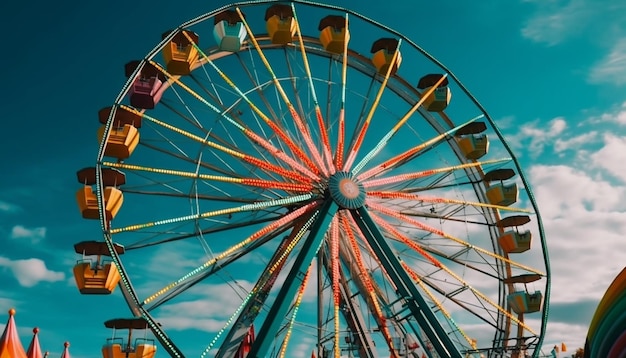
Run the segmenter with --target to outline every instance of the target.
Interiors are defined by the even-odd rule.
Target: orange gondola
[[[114,262],[102,260],[102,256],[110,256],[109,248],[105,242],[89,241],[85,241],[74,245],[75,251],[83,256],[73,268],[73,272],[78,289],[83,294],[111,294],[114,290],[120,279],[120,275]],[[124,254],[124,247],[118,244],[112,244],[117,254]],[[85,256],[96,256],[95,262]]]
[[[172,75],[189,75],[193,65],[199,57],[198,51],[189,40],[188,36],[195,44],[199,44],[199,36],[194,32],[186,30],[182,30],[174,35],[172,39],[167,43],[163,49],[163,54],[168,73]],[[171,31],[162,34],[162,38],[165,38],[170,35]]]
[[[392,60],[395,52],[398,52],[396,60],[390,74],[394,75],[397,71],[402,61],[402,57],[400,52],[398,49],[399,40],[392,38],[382,38],[375,41],[372,45],[371,49],[372,57],[372,61],[379,74],[386,75]]]
[[[320,22],[318,28],[320,32],[320,40],[325,50],[332,53],[341,54],[344,52],[344,47],[351,37],[346,26],[346,20],[344,17],[335,15],[330,15],[323,18]]]
[[[499,244],[503,251],[508,254],[515,253],[521,253],[529,250],[531,246],[532,236],[530,230],[527,230],[520,232],[518,227],[526,224],[530,221],[530,217],[526,215],[518,215],[514,216],[511,216],[501,219],[495,225],[501,228],[508,228],[498,239]],[[509,228],[514,227],[514,230]]]
[[[148,324],[144,318],[138,317],[139,318],[117,319],[113,319],[105,322],[105,327],[113,330],[113,337],[108,339],[106,343],[102,348],[102,352],[103,358],[150,358],[154,357],[157,348],[153,339],[143,338],[136,338],[133,342],[132,335],[132,330],[143,330],[147,333]],[[121,329],[129,330],[126,341],[121,337],[116,337],[115,331]]]
[[[266,28],[272,43],[277,44],[287,44],[291,42],[296,31],[296,24],[291,6],[283,4],[274,4],[267,9],[265,14]]]
[[[84,185],[83,188],[79,189],[76,196],[80,212],[84,219],[99,219],[100,215],[98,207],[98,200],[92,186],[96,183],[96,168],[90,167],[82,169],[77,172],[78,181]],[[104,187],[104,206],[105,216],[107,220],[112,220],[115,216],[121,207],[123,202],[123,196],[122,191],[117,187],[125,184],[125,174],[113,168],[103,168],[101,174]]]
[[[487,199],[491,204],[503,206],[509,206],[517,202],[519,195],[519,191],[516,182],[505,183],[505,180],[511,179],[516,173],[510,169],[502,169],[500,170],[491,172],[486,174],[483,180],[487,182],[498,181],[500,182],[495,184],[490,184],[486,192]]]

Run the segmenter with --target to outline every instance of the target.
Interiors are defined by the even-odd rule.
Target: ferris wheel
[[[406,36],[348,9],[299,0],[242,2],[222,7],[155,36],[156,47],[142,59],[130,60],[124,70],[128,79],[113,104],[99,111],[99,149],[95,166],[78,171],[78,204],[83,217],[101,222],[102,238],[76,244],[76,252],[85,256],[74,269],[79,290],[85,294],[109,294],[118,286],[131,311],[126,315],[138,317],[171,356],[251,357],[346,356],[371,357],[522,357],[539,355],[546,324],[550,278],[545,236],[531,188],[505,139],[481,105],[448,69]],[[104,354],[109,358],[134,351],[129,341],[128,347]]]

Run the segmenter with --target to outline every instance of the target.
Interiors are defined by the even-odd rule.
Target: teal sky
[[[403,33],[449,68],[494,117],[521,162],[533,188],[543,218],[552,264],[552,302],[545,348],[564,341],[571,350],[583,346],[588,324],[602,294],[626,262],[623,235],[626,225],[626,4],[617,0],[434,2],[401,0],[383,3],[338,1],[331,4],[349,8]],[[103,326],[104,320],[129,314],[119,292],[113,297],[82,297],[73,285],[72,267],[77,258],[72,248],[75,242],[100,239],[98,224],[82,220],[75,205],[76,171],[95,162],[97,151],[97,110],[113,102],[125,81],[123,65],[130,60],[142,58],[158,43],[163,32],[229,1],[181,6],[181,2],[143,1],[125,2],[116,0],[95,4],[77,1],[0,4],[0,28],[6,36],[0,62],[3,69],[2,122],[5,126],[0,147],[6,165],[0,176],[0,330],[6,320],[6,311],[15,306],[23,344],[27,346],[32,327],[39,326],[41,346],[58,357],[65,341],[70,341],[73,356],[95,358],[109,333]]]

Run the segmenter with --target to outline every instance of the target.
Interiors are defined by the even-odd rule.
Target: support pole
[[[375,252],[384,268],[395,285],[400,296],[405,299],[407,306],[417,321],[419,325],[431,342],[438,355],[442,357],[458,358],[462,358],[461,354],[458,350],[437,319],[435,315],[419,292],[409,276],[402,267],[400,262],[386,241],[386,240],[370,216],[366,208],[363,206],[355,210],[351,210],[351,214],[371,247]]]
[[[338,208],[337,204],[333,200],[327,199],[321,208],[318,217],[312,227],[286,279],[270,309],[266,318],[256,337],[248,356],[250,358],[265,358],[273,342],[283,320],[286,316],[293,299],[311,263],[316,256],[324,238],[324,236]]]

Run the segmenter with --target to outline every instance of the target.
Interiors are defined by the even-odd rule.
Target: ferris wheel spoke
[[[344,37],[344,45],[342,63],[341,90],[341,105],[339,113],[338,131],[337,138],[337,144],[335,158],[335,164],[338,171],[343,167],[343,159],[345,147],[345,116],[346,94],[347,71],[348,47],[348,42]],[[348,16],[346,12],[345,20],[346,35],[348,32],[349,25]]]
[[[259,83],[258,76],[254,76],[252,71],[247,67],[249,67],[244,61],[239,53],[237,53],[236,56],[241,66],[244,70],[248,78],[251,82],[257,94],[263,103],[271,118],[279,118],[279,117],[272,106],[263,89],[267,87],[270,82],[262,83],[264,84]],[[250,55],[250,61],[254,63],[254,57]],[[282,150],[285,151],[282,148],[283,143],[279,141]],[[257,70],[253,68],[254,72]]]
[[[318,179],[317,175],[301,165],[292,158],[288,156],[283,152],[279,150],[264,138],[255,133],[250,129],[245,127],[226,114],[224,111],[220,111],[217,107],[209,102],[190,88],[177,78],[169,73],[154,61],[150,60],[150,63],[172,81],[184,89],[190,94],[219,115],[233,125],[244,134],[260,145],[270,153],[272,153],[278,158],[288,163],[291,167],[312,178],[313,179]],[[304,155],[302,155],[301,160],[307,161],[309,159]],[[272,121],[267,119],[275,126]]]
[[[340,294],[340,285],[339,242],[339,228],[337,220],[339,216],[335,216],[331,224],[330,231],[330,241],[331,253],[330,257],[333,300],[334,333],[335,342],[339,342],[340,329],[339,320]],[[340,356],[339,345],[334,345],[334,354],[335,358]]]
[[[312,266],[310,266],[309,269],[305,275],[301,284],[297,292],[294,304],[293,311],[289,320],[285,337],[281,345],[279,356],[280,358],[284,358],[286,353],[287,347],[291,337],[293,328],[298,312],[303,297],[312,271]]]
[[[372,179],[363,181],[363,186],[367,188],[398,183],[417,179],[436,174],[445,173],[463,169],[485,166],[485,165],[498,163],[509,162],[511,158],[502,158],[504,159],[485,160],[487,161],[465,163],[442,168],[433,169],[410,173],[391,176],[384,178]]]
[[[296,172],[287,170],[281,167],[258,158],[252,156],[226,147],[217,143],[205,139],[171,125],[161,121],[146,114],[125,106],[121,107],[127,110],[136,113],[149,121],[181,135],[185,137],[206,145],[229,155],[235,158],[240,159],[256,167],[279,174],[284,177],[306,183],[312,180]]]
[[[499,311],[510,319],[518,324],[525,329],[534,334],[536,333],[522,322],[512,315],[505,309],[489,298],[484,294],[475,288],[468,282],[455,273],[447,266],[429,254],[417,244],[379,217],[372,214],[372,217],[376,223],[401,241],[406,245],[417,252],[424,257],[434,266],[443,270],[451,277],[458,281],[464,289],[468,289],[478,297]]]
[[[353,229],[350,224],[350,218],[346,215],[342,213],[341,218],[342,232],[347,236],[351,250],[352,256],[356,262],[359,274],[352,278],[359,281],[367,293],[366,303],[376,319],[376,323],[383,334],[391,350],[393,351],[393,347],[392,338],[386,323],[386,318],[380,306],[376,293],[375,284],[371,278],[363,261],[361,250],[358,245]]]
[[[260,58],[268,71],[283,101],[287,106],[290,113],[298,129],[300,130],[306,145],[309,151],[313,157],[314,163],[308,159],[308,158],[300,148],[294,145],[295,153],[307,159],[305,162],[309,168],[318,174],[320,167],[325,176],[329,175],[322,161],[321,155],[310,134],[305,122],[301,118],[290,101],[288,97],[277,78],[270,64],[258,43],[252,30],[238,7],[234,8],[239,15],[244,25],[252,43],[258,53]]]
[[[390,209],[371,200],[367,200],[367,205],[372,209],[410,224],[422,230],[432,233],[473,250],[492,257],[496,259],[532,273],[543,275],[541,272],[528,266],[519,263],[485,249],[471,244],[465,241],[455,237],[440,230],[411,218],[404,214],[396,210]]]
[[[424,293],[428,296],[429,300],[435,304],[437,308],[444,316],[447,320],[453,327],[457,331],[461,334],[461,336],[465,339],[472,349],[477,349],[476,341],[471,339],[464,331],[454,320],[452,316],[441,302],[421,279],[417,272],[410,267],[407,263],[403,261],[402,264],[403,267],[411,277],[414,282],[418,284]]]
[[[313,82],[312,74],[304,44],[299,22],[297,18],[295,7],[293,3],[291,5],[295,22],[296,29],[296,33],[298,37],[299,43],[304,65],[308,79],[308,81],[314,104],[316,116],[321,137],[324,156],[326,160],[326,164],[331,175],[336,171],[332,159],[331,148],[327,130],[322,114]],[[348,33],[347,26],[344,37],[344,49],[346,49],[348,42],[346,38]],[[347,14],[346,16],[346,26],[347,24]],[[344,54],[344,62],[345,60],[345,52]]]
[[[457,204],[460,206],[469,206],[496,209],[503,211],[507,211],[523,213],[530,213],[533,211],[525,209],[480,202],[473,202],[462,200],[452,199],[441,197],[426,196],[396,191],[368,191],[367,195],[383,199],[405,199],[420,202],[418,201],[435,204]]]
[[[446,138],[451,135],[464,126],[477,120],[484,116],[482,114],[466,122],[417,145],[394,157],[380,164],[373,168],[358,175],[359,180],[364,181],[376,176],[384,171],[396,168],[403,164],[410,162],[411,159],[415,158],[416,154],[429,147],[434,146],[442,142]]]
[[[311,227],[319,215],[319,210],[314,210],[308,217],[295,223],[290,235],[285,237],[281,243],[255,285],[239,308],[233,316],[238,315],[231,329],[227,334],[219,350],[215,357],[232,357],[241,341],[251,325],[264,306],[271,290],[283,268],[287,260],[287,258],[293,251],[296,246]],[[213,341],[204,352],[208,352],[232,320],[232,316],[226,326],[221,330]]]
[[[283,217],[285,214],[274,214],[274,215],[252,220],[223,224],[220,226],[215,226],[206,228],[183,234],[179,234],[175,236],[170,236],[160,239],[155,238],[164,234],[158,231],[153,237],[141,239],[141,240],[132,242],[126,246],[125,245],[127,251],[135,250],[174,242],[182,240],[210,234],[234,230],[245,227],[256,227],[257,225],[275,221]]]
[[[359,163],[355,165],[352,170],[353,174],[357,174],[367,165],[369,161],[385,147],[389,141],[408,120],[430,95],[432,95],[437,87],[447,78],[447,73],[440,78],[438,82],[429,89],[420,99],[394,126],[372,149],[369,153],[367,153]],[[390,66],[390,70],[394,67],[393,66]],[[396,53],[400,50],[398,49]]]
[[[205,174],[160,168],[147,167],[116,162],[103,162],[103,165],[114,168],[163,174],[177,176],[183,178],[199,179],[218,182],[244,185],[253,187],[257,187],[269,189],[276,189],[294,192],[310,192],[313,188],[312,184],[299,183],[293,183],[273,181],[253,178],[243,178]]]
[[[368,211],[364,206],[352,212],[352,215],[359,228],[379,260],[395,286],[398,293],[406,299],[406,305],[416,319],[418,323],[433,345],[439,355],[452,357],[461,358],[460,353],[456,350],[451,350],[447,347],[454,347],[454,345],[446,333],[438,322],[433,312],[432,312],[406,272],[402,268],[397,258],[371,217]]]
[[[273,121],[256,106],[249,98],[206,54],[189,36],[188,34],[184,32],[185,35],[197,50],[203,57],[206,62],[222,77],[227,84],[233,88],[236,92],[250,107],[278,136],[290,149],[295,155],[306,163],[311,170],[316,171],[315,165],[310,161],[308,157],[296,143]],[[280,87],[280,84],[272,72],[275,85]],[[290,103],[288,103],[292,112],[292,116],[295,111]],[[282,94],[282,87],[279,88]]]
[[[305,194],[301,195],[266,201],[261,201],[236,207],[216,210],[197,214],[188,215],[180,217],[166,219],[142,224],[137,224],[115,229],[111,229],[111,233],[114,234],[130,231],[135,231],[160,225],[171,224],[186,221],[191,221],[203,219],[216,216],[225,215],[247,211],[255,211],[266,208],[279,206],[280,207],[295,204],[295,203],[308,201],[313,198],[313,194]]]
[[[170,299],[203,279],[224,268],[237,259],[244,256],[267,241],[276,237],[291,226],[299,228],[299,232],[303,230],[296,223],[298,219],[311,213],[316,207],[318,203],[310,203],[272,222],[261,229],[254,233],[244,240],[232,246],[204,263],[145,299],[142,304],[146,305],[163,295],[167,294],[164,298],[152,304],[150,309],[154,309],[159,305]]]
[[[358,132],[355,142],[349,152],[349,154],[344,165],[343,170],[346,171],[350,170],[364,139],[372,118],[378,106],[383,93],[387,86],[388,81],[392,73],[399,55],[399,51],[402,41],[400,38],[390,64],[371,107],[365,120],[360,128],[355,128]]]

